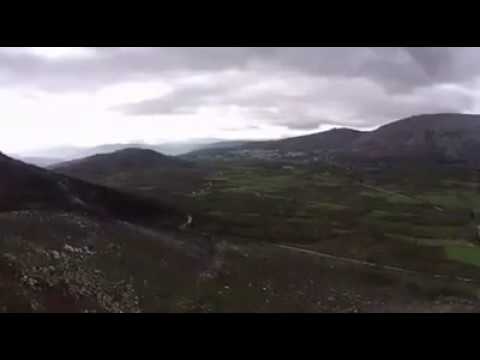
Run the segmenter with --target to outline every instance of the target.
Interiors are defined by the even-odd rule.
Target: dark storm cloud
[[[405,49],[412,58],[428,76],[435,77],[449,69],[452,65],[454,59],[452,55],[452,50],[448,48],[436,48],[414,47],[407,47]]]
[[[26,52],[18,53],[0,50],[0,86],[27,86],[55,92],[63,92],[73,90],[88,91],[132,80],[138,81],[159,79],[170,83],[175,90],[165,96],[122,105],[114,109],[129,115],[148,115],[193,114],[203,107],[236,107],[247,116],[260,118],[269,123],[296,129],[313,129],[322,124],[341,124],[355,126],[374,126],[401,116],[424,112],[467,111],[473,106],[475,96],[469,89],[473,80],[480,75],[480,49],[474,48],[252,48],[91,48],[92,55],[79,58],[46,58]],[[284,80],[288,85],[280,88],[274,86],[258,91],[249,90],[252,85],[275,80]],[[185,85],[177,80],[203,74],[208,78],[204,83]],[[300,94],[290,90],[298,88],[306,88]],[[230,78],[223,74],[233,71],[236,75]]]

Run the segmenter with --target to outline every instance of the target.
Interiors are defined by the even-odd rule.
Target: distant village
[[[269,161],[285,161],[285,160],[302,163],[312,163],[320,161],[328,161],[332,159],[332,155],[330,153],[322,151],[309,152],[289,151],[285,152],[277,149],[273,150],[267,149],[237,149],[233,150],[226,150],[220,153],[218,152],[214,154],[203,155],[202,157],[214,158],[218,160],[231,160],[236,158],[239,159],[253,159]]]

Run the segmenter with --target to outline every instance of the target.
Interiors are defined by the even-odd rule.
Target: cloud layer
[[[310,131],[327,126],[350,126],[360,128],[370,128],[409,115],[432,112],[469,112],[478,110],[480,65],[480,48],[256,48],[76,48],[72,49],[12,48],[0,48],[0,90],[26,94],[41,94],[39,101],[46,101],[50,97],[58,99],[69,94],[89,97],[110,116],[133,121],[157,119],[159,125],[167,128],[172,122],[167,119],[198,118],[205,127],[210,123],[218,129],[259,129],[267,127],[281,127],[287,130]],[[204,114],[214,114],[225,119],[223,123],[218,119],[208,121]],[[113,95],[104,103],[98,103],[105,92],[122,96]],[[76,112],[83,110],[88,117],[88,108],[71,109]],[[235,124],[229,123],[232,117],[238,120]]]

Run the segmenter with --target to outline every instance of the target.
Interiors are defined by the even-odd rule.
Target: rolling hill
[[[161,154],[152,150],[135,148],[128,148],[105,154],[99,154],[77,160],[53,165],[51,168],[64,173],[77,177],[89,180],[93,177],[103,177],[122,172],[129,171],[129,172],[140,171],[151,168],[188,168],[194,166],[189,162]]]
[[[27,210],[37,209],[48,210],[74,211],[129,221],[146,221],[161,224],[175,224],[182,221],[184,217],[173,209],[153,200],[127,194],[101,186],[91,184],[21,162],[0,154],[0,211]]]
[[[195,238],[178,237],[178,226],[185,222],[185,216],[176,210],[160,202],[77,180],[15,160],[0,153],[0,262],[0,312],[117,312],[166,311],[171,304],[176,304],[174,295],[180,293],[184,282],[193,283],[203,263],[210,259],[204,257],[205,249],[197,244]],[[157,301],[158,288],[172,298],[167,304]],[[159,264],[165,257],[169,264],[163,263]]]
[[[63,160],[59,158],[39,157],[25,157],[14,155],[9,155],[13,158],[29,164],[37,166],[46,168],[55,164],[63,161]]]
[[[198,166],[193,162],[161,154],[152,150],[130,148],[107,154],[101,154],[53,166],[52,170],[59,173],[93,183],[99,184],[118,189],[148,196],[153,196],[163,201],[175,202],[175,194],[190,192],[201,187],[211,170],[205,166]]]

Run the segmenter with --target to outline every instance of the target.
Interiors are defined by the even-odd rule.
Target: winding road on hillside
[[[417,271],[409,269],[394,266],[384,265],[352,258],[337,256],[300,247],[292,245],[280,244],[275,244],[276,247],[292,251],[311,255],[339,262],[341,262],[364,266],[386,271],[390,271],[409,274],[428,276],[435,279],[454,280],[466,283],[480,283],[480,280],[442,274],[435,274]]]
[[[419,203],[422,203],[427,204],[431,206],[436,210],[441,212],[445,212],[443,208],[433,203],[423,200],[417,198],[411,195],[384,189],[379,187],[362,183],[357,183],[361,186],[368,189],[387,194],[392,195],[402,196]]]

